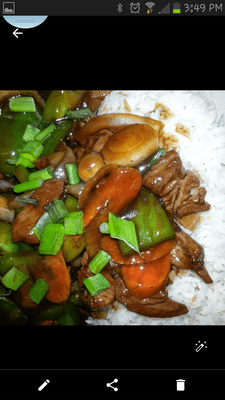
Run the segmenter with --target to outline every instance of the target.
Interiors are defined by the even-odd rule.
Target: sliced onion
[[[3,196],[0,195],[0,220],[11,223],[14,219],[15,217],[15,210],[11,209],[8,208],[8,204],[7,199]]]

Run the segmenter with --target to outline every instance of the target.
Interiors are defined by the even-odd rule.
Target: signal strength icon
[[[161,14],[169,14],[170,12],[170,3],[169,3],[158,13]]]

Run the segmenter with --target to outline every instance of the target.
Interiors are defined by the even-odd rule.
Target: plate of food
[[[225,123],[222,106],[225,100],[225,92],[191,91],[62,91],[0,91],[1,112],[0,121],[1,150],[0,159],[0,236],[0,324],[67,325],[223,325],[225,321],[224,289],[225,285],[225,215],[224,211],[225,191],[224,183]]]

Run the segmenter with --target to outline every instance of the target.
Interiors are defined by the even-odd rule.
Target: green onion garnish
[[[53,178],[54,174],[53,170],[49,167],[46,168],[32,173],[31,172],[28,176],[28,181],[31,181],[37,179],[42,179],[44,181]]]
[[[44,229],[48,224],[52,224],[53,222],[52,220],[47,212],[45,212],[39,219],[36,224],[32,230],[32,231],[38,238],[41,241]]]
[[[9,100],[9,107],[11,111],[18,112],[36,112],[36,108],[34,100],[32,97],[14,97]]]
[[[29,181],[21,183],[20,184],[14,185],[14,192],[17,193],[25,192],[26,191],[36,189],[40,187],[44,181],[41,179],[37,179],[35,180]]]
[[[32,161],[29,160],[29,159],[22,156],[20,156],[17,161],[16,164],[16,166],[20,165],[24,165],[22,166],[29,168],[34,168],[35,166]],[[33,157],[32,158],[33,160]]]
[[[35,205],[39,204],[38,203],[38,199],[31,199],[28,197],[23,197],[17,196],[14,200],[19,202],[22,203],[27,203]]]
[[[26,127],[23,137],[23,140],[27,142],[30,142],[28,141],[34,140],[35,136],[40,132],[40,129],[37,128],[30,124],[29,123]]]
[[[41,242],[39,246],[39,254],[54,255],[56,255],[60,250],[63,243],[64,237],[64,226],[61,224],[50,224],[45,226],[42,236]]]
[[[64,200],[55,200],[46,207],[45,208],[53,222],[57,222],[62,218],[69,216],[69,214],[67,210],[63,201]]]
[[[100,225],[100,226],[99,228],[101,233],[108,234],[110,233],[109,224],[110,223],[104,222]]]
[[[77,211],[69,213],[69,216],[64,218],[64,221],[65,235],[78,235],[83,234],[84,229],[83,224],[83,211]]]
[[[44,148],[44,146],[37,140],[32,140],[28,142],[27,142],[23,148],[22,149],[20,155],[21,156],[28,159],[32,162],[34,162],[41,154]]]
[[[92,116],[92,114],[89,108],[83,108],[85,109],[70,111],[65,111],[66,116],[67,115],[69,119],[74,119],[72,120],[78,119],[82,119],[87,118]]]
[[[45,139],[56,127],[57,126],[53,123],[51,124],[46,128],[41,131],[41,132],[36,135],[35,140],[41,141]]]
[[[110,285],[107,279],[100,273],[98,274],[97,274],[88,278],[84,279],[83,283],[91,295],[91,296],[95,296],[110,287]]]
[[[74,164],[67,164],[66,163],[65,168],[67,172],[69,181],[69,185],[73,185],[79,183],[80,181],[80,179],[77,172],[77,166],[74,162]]]
[[[12,267],[3,277],[1,280],[4,286],[15,291],[25,282],[29,279],[29,275],[27,275],[18,270],[16,267]]]
[[[97,274],[106,266],[111,259],[111,256],[106,252],[102,250],[100,250],[94,258],[89,264],[89,267],[92,273]]]
[[[14,186],[14,191],[15,193],[19,193],[31,190],[36,189],[40,187],[44,181],[41,179],[38,179],[34,180],[25,182],[15,185]]]
[[[44,279],[38,279],[29,291],[29,295],[32,300],[38,305],[45,296],[49,289],[49,285],[47,283]]]
[[[15,169],[14,174],[20,183],[26,182],[28,180],[29,170],[23,165],[19,164]]]
[[[110,236],[117,239],[124,241],[127,245],[139,253],[139,247],[135,225],[133,221],[129,221],[115,216],[113,213],[109,213],[109,226]]]

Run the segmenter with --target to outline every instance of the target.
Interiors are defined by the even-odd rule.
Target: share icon
[[[111,383],[107,383],[106,385],[107,387],[111,387],[114,391],[118,391],[118,388],[111,385],[114,383],[117,383],[118,381],[117,377],[116,379],[114,379]]]

